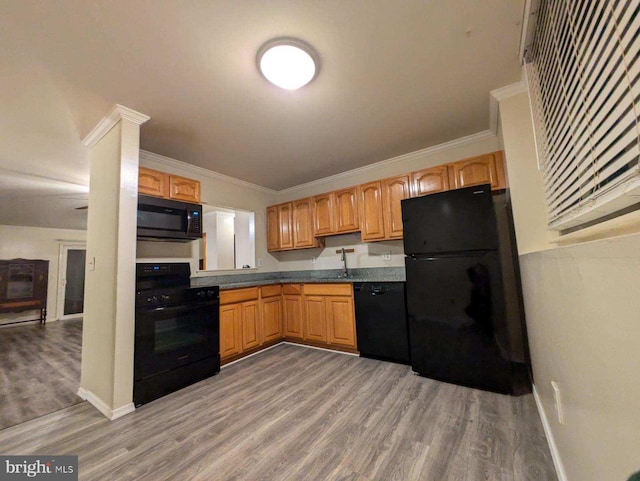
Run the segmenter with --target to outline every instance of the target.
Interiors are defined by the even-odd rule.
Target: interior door
[[[76,245],[62,244],[60,254],[58,308],[58,319],[69,319],[82,317],[84,308],[84,287],[85,279],[86,249],[84,245]]]

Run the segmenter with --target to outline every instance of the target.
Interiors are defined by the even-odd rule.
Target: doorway
[[[84,287],[85,279],[86,247],[85,243],[61,243],[60,247],[58,279],[57,312],[57,319],[62,320],[82,318],[84,307]]]

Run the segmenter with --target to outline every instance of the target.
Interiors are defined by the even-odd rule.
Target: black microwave
[[[138,195],[137,222],[137,238],[144,240],[165,240],[181,242],[186,242],[202,238],[202,205],[143,195]]]

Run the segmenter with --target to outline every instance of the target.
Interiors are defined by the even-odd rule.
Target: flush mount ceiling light
[[[263,76],[276,86],[289,90],[295,90],[309,83],[316,76],[319,66],[317,54],[309,44],[298,39],[290,38],[276,38],[265,43],[258,51],[257,60],[258,67]]]

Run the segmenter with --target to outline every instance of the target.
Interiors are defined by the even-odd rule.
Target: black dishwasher
[[[405,286],[403,282],[388,282],[382,283],[364,282],[354,284],[355,309],[358,346],[361,356],[406,364],[410,364],[408,331],[405,301]]]

